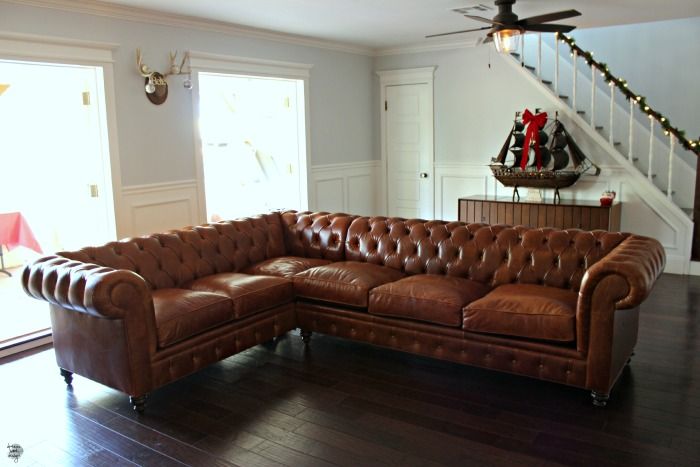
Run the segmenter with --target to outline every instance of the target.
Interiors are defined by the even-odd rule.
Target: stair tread
[[[575,112],[579,115],[583,115],[586,114],[586,111],[584,110],[578,110]]]
[[[534,67],[526,64],[522,65],[527,69],[533,71],[534,71],[537,69]]]
[[[552,81],[543,79],[541,81],[543,84],[550,85],[552,84]]]
[[[561,99],[569,99],[569,96],[565,95],[559,95],[558,97]]]
[[[602,126],[597,126],[599,125],[595,126],[595,129],[598,130],[602,130],[605,128]]]

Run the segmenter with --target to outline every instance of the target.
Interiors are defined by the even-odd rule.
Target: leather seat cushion
[[[285,278],[269,276],[258,276],[239,273],[221,273],[200,278],[190,284],[190,288],[197,291],[214,293],[228,296],[233,302],[234,315],[238,319],[293,301],[293,290],[292,281]]]
[[[463,309],[463,329],[471,331],[563,342],[571,342],[575,340],[575,324],[578,293],[568,289],[527,284],[508,284],[496,288],[482,298],[473,302]]]
[[[283,277],[290,277],[311,268],[326,265],[332,262],[328,260],[315,258],[309,258],[290,256],[282,256],[263,261],[250,266],[240,272],[253,275],[265,275]]]
[[[377,287],[370,291],[368,311],[373,314],[418,320],[446,326],[462,327],[462,310],[464,306],[482,297],[488,293],[490,288],[482,283],[463,278],[437,275],[421,275],[412,276]]]
[[[228,297],[221,295],[184,289],[170,288],[152,290],[159,347],[164,348],[235,319],[232,301]]]
[[[368,304],[368,296],[370,289],[391,282],[401,279],[405,275],[400,271],[388,267],[367,263],[351,261],[349,262],[337,262],[307,270],[293,277],[295,294],[300,297],[349,306],[366,308]]]

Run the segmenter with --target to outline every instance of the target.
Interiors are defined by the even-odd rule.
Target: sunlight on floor
[[[33,299],[26,295],[21,286],[21,279],[22,267],[8,269],[12,277],[0,273],[0,344],[9,339],[50,327],[49,306],[46,302]]]

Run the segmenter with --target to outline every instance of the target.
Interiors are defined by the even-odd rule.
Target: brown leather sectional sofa
[[[74,372],[129,394],[135,409],[142,411],[148,392],[236,353],[299,327],[306,342],[312,331],[353,339],[417,354],[523,375],[591,390],[596,405],[604,405],[615,382],[630,357],[637,339],[639,304],[645,299],[665,264],[664,250],[656,240],[631,234],[545,229],[288,211],[134,238],[40,259],[23,270],[23,283],[27,294],[50,303],[56,361],[69,385]]]

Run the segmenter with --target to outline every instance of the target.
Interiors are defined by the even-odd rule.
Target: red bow
[[[521,161],[521,169],[525,170],[527,166],[530,146],[530,142],[534,140],[534,146],[537,163],[537,169],[541,171],[542,165],[542,158],[540,148],[539,130],[543,128],[547,120],[547,112],[532,114],[527,108],[523,114],[522,120],[524,125],[528,126],[523,146],[523,151]]]

